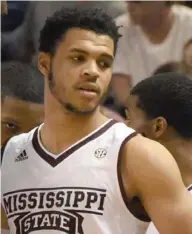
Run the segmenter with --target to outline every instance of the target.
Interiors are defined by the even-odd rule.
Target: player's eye
[[[80,55],[79,56],[75,56],[71,57],[72,60],[76,62],[81,62],[85,60],[84,56]]]
[[[104,61],[100,61],[98,62],[100,67],[103,68],[107,68],[111,67],[111,64],[108,62]]]
[[[11,129],[16,129],[17,127],[15,124],[11,123],[7,123],[5,124],[6,128]]]

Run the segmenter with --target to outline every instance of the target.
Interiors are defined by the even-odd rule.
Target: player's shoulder
[[[123,151],[121,158],[122,163],[123,171],[126,170],[130,177],[132,177],[135,184],[139,189],[145,189],[148,184],[156,183],[156,181],[161,181],[163,177],[169,179],[173,184],[173,181],[180,180],[180,176],[178,167],[176,162],[174,158],[168,150],[164,146],[159,143],[141,136],[137,136],[129,140]]]
[[[121,122],[111,119],[99,130],[101,134],[100,133],[96,140],[97,142],[98,140],[97,144],[101,144],[99,143],[102,139],[102,144],[104,144],[104,142],[114,147],[122,147],[122,144],[128,140],[132,137],[137,134],[134,130],[128,127],[127,126],[124,122]],[[97,136],[98,136],[98,130],[97,132]]]
[[[125,151],[124,149],[125,154],[129,155],[129,158],[131,154],[134,157],[138,157],[136,158],[140,160],[140,162],[149,161],[157,161],[158,155],[161,155],[161,160],[164,158],[170,158],[167,156],[171,156],[172,159],[172,157],[168,150],[161,144],[158,142],[142,136],[138,134],[137,135],[128,141],[125,145]]]
[[[7,140],[1,148],[1,162],[5,154],[12,154],[17,153],[18,149],[19,151],[22,150],[24,147],[25,149],[27,145],[31,144],[33,137],[34,133],[37,129],[38,127],[35,128],[31,130],[31,131],[27,133],[23,133],[15,136]]]
[[[137,136],[134,138],[133,139],[131,142],[129,142],[128,146],[130,146],[138,148],[138,145],[140,145],[140,149],[142,150],[145,150],[152,147],[154,148],[155,146],[155,148],[158,147],[162,147],[162,145],[156,141],[150,139],[141,135],[142,134],[137,133]]]
[[[125,141],[134,136],[137,135],[136,131],[133,129],[129,127],[123,122],[121,122],[115,121],[115,123],[113,129],[113,135],[117,138],[124,138],[125,140]]]

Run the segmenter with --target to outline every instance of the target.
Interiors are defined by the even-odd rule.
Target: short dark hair
[[[187,139],[192,138],[192,80],[187,76],[183,74],[179,73],[170,73],[159,74],[143,80],[134,87],[131,91],[131,95],[135,95],[138,96],[138,106],[143,109],[147,116],[151,119],[161,116],[165,118],[168,124],[174,128],[181,136]]]
[[[164,64],[159,67],[154,71],[153,75],[159,74],[162,73],[173,72],[177,72],[179,69],[179,63],[177,62],[171,62]]]
[[[39,47],[39,51],[52,54],[52,56],[55,52],[57,43],[62,39],[67,31],[72,28],[79,28],[96,32],[98,34],[108,35],[113,39],[114,43],[115,51],[116,51],[118,39],[119,39],[120,35],[118,32],[118,28],[113,20],[111,16],[110,16],[105,12],[101,9],[93,8],[88,9],[85,7],[80,7],[78,8],[63,8],[60,10],[55,12],[52,16],[47,18],[46,22],[40,33],[40,37],[39,41],[40,45]]]
[[[40,72],[36,69],[30,65],[16,61],[12,61],[8,62],[2,63],[1,70],[1,95],[2,101],[3,101],[5,97],[12,97],[20,100],[41,104],[43,103],[44,95],[44,79]]]

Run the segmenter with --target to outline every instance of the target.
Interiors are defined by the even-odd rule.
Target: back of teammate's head
[[[78,28],[92,31],[99,34],[107,35],[113,39],[115,47],[115,51],[116,51],[118,39],[119,39],[118,28],[113,20],[107,13],[100,9],[92,8],[88,9],[85,7],[78,8],[63,8],[60,10],[55,12],[51,17],[47,18],[46,22],[40,33],[40,38],[39,42],[40,42],[39,50],[42,52],[49,53],[53,55],[55,52],[58,42],[62,40],[65,35],[67,31],[73,28]]]
[[[39,71],[31,66],[27,64],[16,61],[10,61],[12,62],[8,62],[2,63],[1,68],[1,95],[2,101],[7,97],[13,97],[13,98],[25,101],[39,104],[43,104],[44,85],[44,81],[43,77]]]
[[[27,132],[41,123],[42,123],[44,116],[43,93],[44,95],[44,80],[40,72],[29,65],[20,62],[12,61],[1,64],[1,84],[2,112],[1,114],[2,144],[8,139],[13,136],[22,133]]]
[[[164,64],[158,67],[153,74],[154,75],[160,74],[161,73],[176,72],[179,70],[179,63],[175,62],[170,62],[165,64]]]
[[[136,106],[146,113],[147,118],[151,120],[159,117],[163,117],[166,121],[168,128],[171,127],[181,136],[186,139],[192,139],[192,80],[184,74],[178,73],[165,73],[163,74],[159,74],[146,79],[137,84],[131,91],[131,96],[137,96],[137,102]]]

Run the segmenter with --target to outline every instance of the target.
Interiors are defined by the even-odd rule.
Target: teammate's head
[[[163,142],[166,140],[176,137],[182,138],[187,140],[192,139],[192,80],[188,77],[182,74],[176,73],[164,73],[146,79],[137,84],[131,91],[130,95],[127,100],[127,105],[128,111],[127,115],[128,121],[128,125],[135,129],[146,137]]]
[[[111,79],[113,58],[115,54],[116,49],[119,36],[118,29],[110,16],[101,10],[99,9],[88,9],[80,8],[68,9],[64,8],[55,13],[52,17],[48,18],[40,34],[40,41],[39,68],[45,79],[45,97],[48,97],[57,102],[67,111],[78,114],[85,114],[93,112],[99,104],[107,89]],[[89,91],[93,89],[93,93]]]
[[[2,138],[1,143],[3,143],[9,138],[13,136],[21,133],[30,131],[33,128],[43,122],[44,115],[43,94],[44,85],[44,81],[42,75],[36,70],[29,65],[18,62],[13,61],[11,62],[2,63],[1,70],[1,99],[2,109],[1,122]]]
[[[166,1],[127,1],[129,14],[131,19],[133,23],[142,27],[150,27],[157,26],[162,20],[165,16],[165,15],[169,13],[170,9],[170,7],[173,3],[174,2]]]
[[[165,64],[164,64],[160,66],[154,71],[153,75],[156,75],[162,73],[175,72],[179,71],[179,63],[177,62],[170,62]]]

